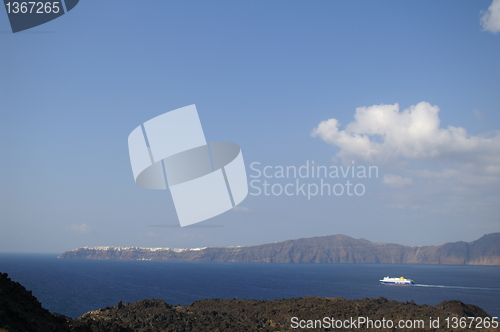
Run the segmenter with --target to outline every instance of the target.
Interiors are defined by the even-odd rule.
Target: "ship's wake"
[[[433,285],[419,284],[415,284],[412,286],[425,287],[445,288],[460,289],[482,290],[499,291],[500,291],[500,288],[496,288],[478,287],[473,287],[461,286],[457,286],[437,285]]]

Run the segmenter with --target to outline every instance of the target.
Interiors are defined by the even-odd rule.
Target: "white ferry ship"
[[[397,278],[392,278],[388,276],[379,281],[384,284],[392,284],[409,285],[413,285],[414,283],[414,281],[410,279],[407,279],[403,277]]]

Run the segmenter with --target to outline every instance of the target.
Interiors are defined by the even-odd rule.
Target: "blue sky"
[[[5,11],[0,12],[0,252],[60,252],[83,246],[197,247],[262,244],[295,238],[339,234],[381,242],[422,245],[475,240],[483,234],[500,231],[500,92],[500,2],[482,1],[237,1],[138,2],[117,0],[102,2],[81,1],[70,13],[40,26],[13,35]],[[201,223],[199,227],[150,227],[179,223],[169,191],[145,190],[134,184],[126,139],[134,128],[155,116],[191,104],[196,104],[207,141],[229,141],[240,145],[249,175],[255,174],[249,164],[299,167],[309,162],[329,166],[378,166],[379,178],[350,180],[365,186],[365,195],[319,196],[249,195],[238,208]],[[296,179],[267,179],[273,184],[286,185]],[[324,179],[332,184],[345,183],[346,179]],[[319,179],[306,179],[309,184]]]

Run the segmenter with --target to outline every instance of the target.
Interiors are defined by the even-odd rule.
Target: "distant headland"
[[[212,247],[185,249],[163,248],[116,247],[84,247],[65,252],[58,258],[84,259],[158,260],[177,261],[236,262],[295,263],[357,264],[377,263],[386,264],[440,264],[463,265],[500,265],[500,233],[490,233],[473,242],[465,242],[461,241],[432,246],[407,246],[390,243],[376,243],[363,239],[355,239],[345,235],[336,235],[306,238],[253,246],[237,247]]]

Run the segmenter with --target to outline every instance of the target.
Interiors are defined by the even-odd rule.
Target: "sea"
[[[11,279],[20,283],[34,294],[47,310],[75,318],[89,311],[115,305],[120,301],[129,302],[145,299],[162,299],[173,305],[186,305],[200,299],[214,298],[227,299],[249,299],[270,300],[274,299],[311,296],[330,297],[343,297],[349,299],[358,299],[383,297],[399,301],[413,301],[418,304],[435,305],[446,300],[457,300],[479,306],[492,316],[500,317],[500,266],[428,265],[398,264],[285,264],[151,261],[58,259],[56,254],[38,254],[0,253],[0,272],[8,273]],[[378,281],[385,276],[398,277],[402,276],[415,280],[416,286],[384,285]]]

